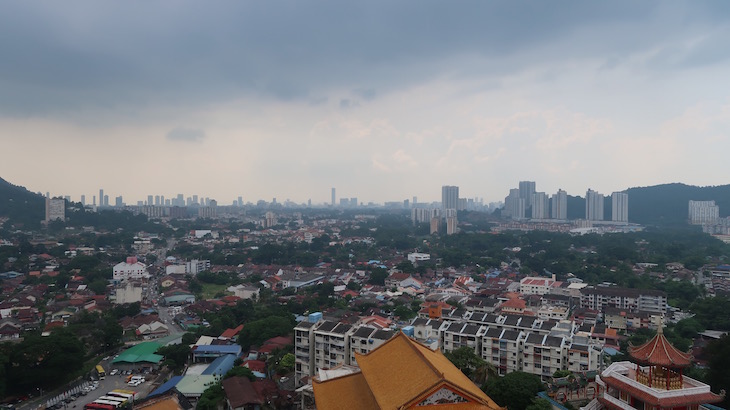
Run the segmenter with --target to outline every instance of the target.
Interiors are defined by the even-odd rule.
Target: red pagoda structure
[[[697,410],[703,404],[717,403],[724,399],[724,392],[720,395],[711,392],[709,385],[685,376],[682,371],[692,364],[692,356],[675,348],[665,337],[660,324],[658,332],[652,339],[642,345],[629,347],[629,354],[632,361],[614,362],[596,378],[598,389],[597,402],[592,403],[594,409],[602,408],[628,410],[646,410],[671,409],[676,410]]]

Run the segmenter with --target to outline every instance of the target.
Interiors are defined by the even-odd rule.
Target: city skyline
[[[417,197],[423,202],[438,201],[441,185],[459,185],[461,196],[500,202],[516,181],[540,178],[541,192],[554,193],[561,189],[578,196],[590,188],[607,194],[635,187],[677,182],[703,186],[728,184],[723,155],[730,143],[725,134],[730,124],[730,98],[720,84],[730,66],[726,39],[730,33],[730,5],[718,2],[630,2],[590,3],[561,1],[548,3],[497,2],[453,4],[415,2],[351,4],[321,1],[304,4],[285,1],[277,5],[248,2],[179,5],[168,1],[108,4],[74,0],[60,4],[10,3],[0,17],[0,41],[5,63],[0,65],[0,145],[8,155],[0,165],[0,177],[35,192],[89,199],[103,186],[112,205],[118,195],[138,201],[152,195],[196,192],[228,205],[235,199],[330,203],[330,188],[337,187],[338,197],[379,203]]]
[[[87,205],[111,207],[131,206],[209,206],[210,200],[221,206],[243,206],[249,204],[255,204],[260,201],[275,203],[294,202],[292,203],[335,207],[374,204],[401,202],[405,204],[427,206],[438,204],[444,209],[460,209],[464,204],[457,204],[461,200],[473,200],[484,205],[493,204],[505,204],[504,200],[497,200],[491,201],[479,196],[460,195],[458,185],[443,185],[441,189],[441,200],[416,201],[416,197],[392,198],[381,202],[373,201],[357,201],[358,197],[348,195],[341,197],[337,195],[335,187],[330,188],[330,200],[314,202],[310,199],[302,201],[295,201],[288,198],[245,198],[241,195],[230,194],[231,201],[220,201],[219,199],[203,195],[184,193],[173,194],[169,196],[157,193],[143,195],[139,198],[125,199],[124,195],[106,194],[104,188],[98,188],[99,196],[82,194],[75,198],[70,195],[66,195],[37,192],[47,198],[63,198],[68,201],[81,203]],[[527,194],[522,190],[513,188],[508,190],[527,196],[545,195],[545,192],[536,192],[536,181],[519,181],[519,186],[529,185]],[[558,194],[588,199],[588,192],[595,192],[589,188],[585,195],[578,193],[573,195],[559,188]],[[533,198],[529,200],[523,199],[525,207],[534,207]],[[564,208],[566,200],[562,198],[560,208]],[[541,199],[546,202],[554,194]],[[550,214],[543,210],[545,217]],[[99,199],[103,195],[104,204]],[[624,191],[616,191],[615,193],[624,193]],[[566,212],[561,211],[561,215]]]

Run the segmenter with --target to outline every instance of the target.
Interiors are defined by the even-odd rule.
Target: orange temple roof
[[[673,368],[690,366],[692,362],[692,355],[681,351],[676,348],[666,339],[660,326],[658,332],[652,339],[640,346],[630,346],[628,350],[630,356],[640,363],[663,366]]]

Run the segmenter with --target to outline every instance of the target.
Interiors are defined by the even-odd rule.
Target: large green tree
[[[709,360],[709,368],[707,372],[707,381],[715,392],[719,393],[723,389],[730,392],[730,372],[727,371],[730,369],[730,335],[724,335],[721,339],[711,342],[706,349],[706,353]],[[730,408],[730,397],[726,395],[725,400],[718,405],[725,408]]]
[[[55,330],[48,336],[42,336],[38,334],[28,334],[21,343],[10,347],[6,369],[7,380],[8,392],[14,394],[28,392],[38,387],[46,388],[55,386],[67,380],[82,367],[86,350],[84,345],[69,328],[60,328]]]
[[[219,404],[223,401],[225,397],[225,393],[223,390],[222,384],[219,382],[212,385],[206,389],[200,397],[197,404],[196,410],[218,410]]]
[[[501,406],[506,406],[510,410],[524,410],[531,405],[538,392],[545,390],[539,376],[519,371],[510,373],[503,377],[494,379],[488,381],[486,386],[485,391],[495,402]]]
[[[293,332],[293,326],[292,319],[280,316],[270,316],[263,319],[253,321],[246,324],[239,335],[239,343],[244,349],[248,349],[251,345],[259,345],[268,339],[278,336],[286,336]]]
[[[482,367],[486,364],[485,360],[476,354],[473,349],[465,346],[443,354],[453,363],[453,364],[463,372],[466,376],[471,377],[474,370],[478,368]]]
[[[157,354],[164,356],[165,360],[165,364],[175,372],[178,372],[183,369],[187,362],[190,354],[190,347],[186,344],[177,344],[173,345],[165,346],[158,349]]]

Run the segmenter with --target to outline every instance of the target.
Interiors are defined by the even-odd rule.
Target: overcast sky
[[[0,177],[31,190],[91,199],[102,186],[111,199],[120,194],[132,205],[150,194],[208,196],[228,205],[234,198],[328,202],[332,186],[340,197],[358,197],[361,202],[399,200],[418,196],[419,201],[440,200],[441,185],[460,185],[460,196],[499,201],[521,180],[536,180],[537,190],[553,193],[560,188],[582,197],[588,187],[606,194],[631,187],[673,182],[701,185],[729,184],[730,120],[730,3],[723,1],[599,2],[435,1],[129,1],[109,2],[95,1],[3,2],[0,28]]]

